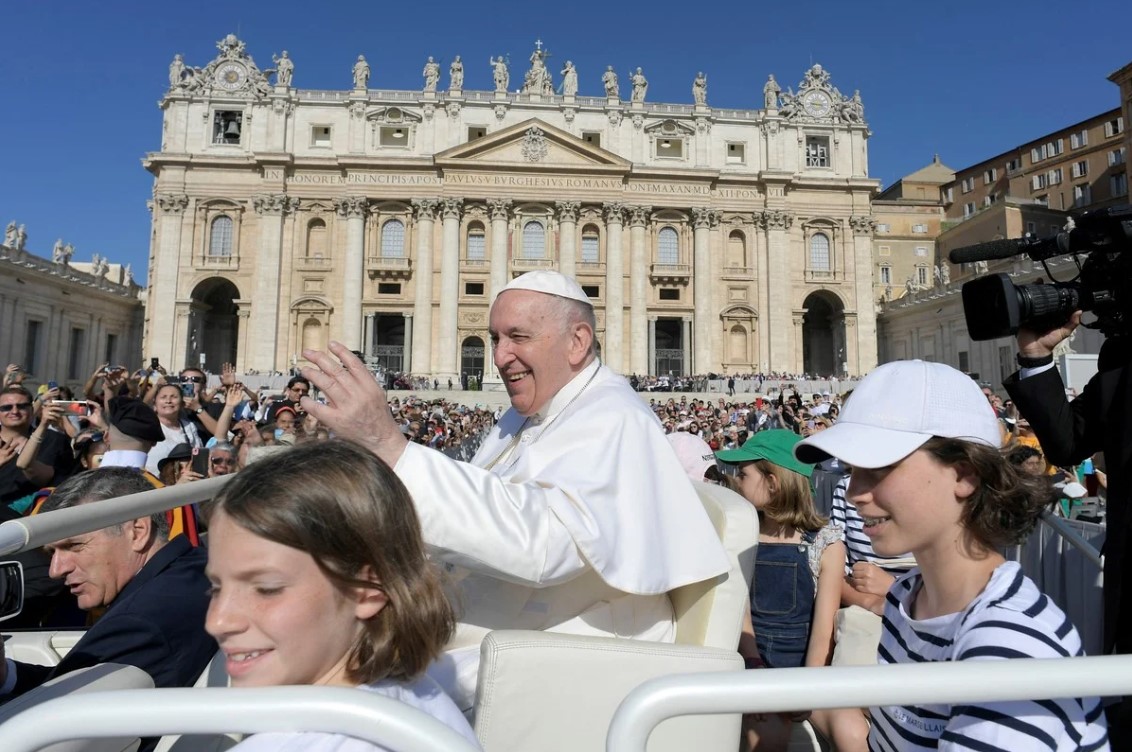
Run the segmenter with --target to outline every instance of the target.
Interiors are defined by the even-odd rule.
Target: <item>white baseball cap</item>
[[[689,478],[698,481],[704,481],[704,475],[708,468],[716,464],[716,457],[714,452],[704,440],[693,434],[686,432],[675,432],[667,435],[667,439],[673,448],[682,467]]]
[[[795,448],[795,455],[801,462],[816,463],[833,456],[851,466],[878,468],[894,464],[917,450],[932,437],[953,438],[998,448],[1003,441],[999,421],[977,383],[964,373],[944,364],[913,360],[892,362],[879,367],[866,376],[856,388],[833,426],[801,441]]]
[[[500,294],[510,290],[529,290],[565,298],[588,304],[592,306],[592,302],[575,279],[555,271],[543,270],[537,270],[522,274],[514,279],[500,290]]]

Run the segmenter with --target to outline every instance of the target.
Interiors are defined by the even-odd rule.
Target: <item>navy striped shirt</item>
[[[986,587],[962,612],[923,620],[911,619],[912,604],[922,583],[918,569],[897,580],[887,596],[878,664],[1084,656],[1078,633],[1062,611],[1023,574],[1017,562],[1006,562],[997,567]],[[1108,750],[1107,728],[1100,699],[1092,698],[981,703],[964,705],[891,706],[870,709],[873,724],[869,736],[869,747],[873,752],[935,750],[1009,750],[1017,752],[1036,750]]]

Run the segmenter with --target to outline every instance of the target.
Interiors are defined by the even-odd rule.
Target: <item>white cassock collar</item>
[[[542,409],[529,417],[527,421],[527,426],[536,426],[555,419],[586,387],[601,366],[601,360],[596,358],[581,371],[555,394]]]

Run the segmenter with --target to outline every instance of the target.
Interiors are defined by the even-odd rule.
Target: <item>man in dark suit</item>
[[[1103,345],[1098,358],[1098,371],[1076,398],[1068,402],[1062,378],[1053,364],[1053,348],[1071,335],[1082,319],[1079,310],[1063,325],[1042,333],[1022,328],[1017,334],[1019,371],[1006,378],[1004,386],[1038,438],[1048,461],[1057,467],[1072,466],[1102,450],[1108,471],[1104,580],[1104,644],[1106,653],[1132,654],[1132,557],[1127,554],[1131,516],[1125,509],[1132,481],[1132,351],[1128,337],[1109,337]],[[1109,709],[1112,749],[1120,749],[1132,742],[1132,698],[1125,697],[1120,705]]]
[[[217,650],[215,642],[204,630],[209,583],[204,573],[207,557],[204,549],[194,548],[184,535],[168,540],[169,529],[165,513],[160,513],[62,540],[47,547],[51,555],[50,576],[63,579],[83,610],[105,607],[105,613],[56,667],[46,667],[9,660],[0,661],[0,702],[7,701],[58,676],[100,663],[109,662],[133,665],[149,673],[157,687],[191,687]],[[152,485],[137,469],[114,467],[83,472],[59,486],[41,508],[41,513],[154,489]]]

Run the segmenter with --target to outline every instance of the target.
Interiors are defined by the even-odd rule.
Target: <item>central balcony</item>
[[[397,257],[369,256],[366,261],[366,271],[371,279],[407,279],[412,276],[410,259],[406,257]]]

